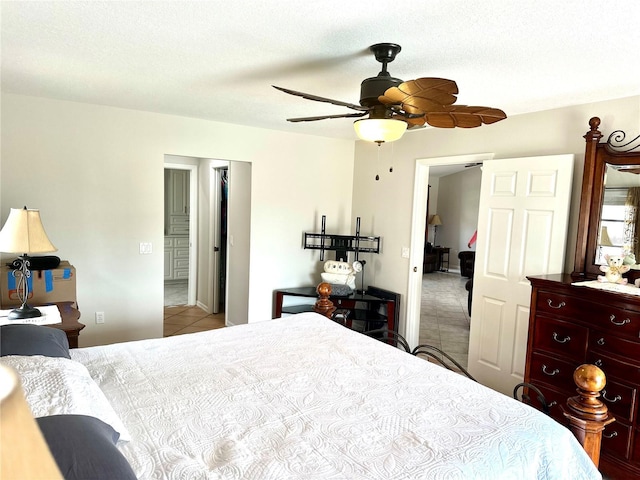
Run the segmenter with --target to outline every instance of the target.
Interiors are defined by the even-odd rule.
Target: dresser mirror
[[[605,255],[628,255],[627,263],[631,266],[629,275],[630,281],[640,277],[640,150],[640,136],[626,142],[624,132],[618,131],[612,133],[606,141],[601,142],[602,135],[598,129],[601,120],[595,117],[590,120],[591,129],[585,136],[587,141],[576,249],[574,277],[592,279],[602,272],[598,268],[606,263]]]
[[[622,251],[631,258],[635,259],[634,265],[640,262],[640,257],[638,237],[640,233],[640,165],[623,165],[605,164],[603,196],[599,213],[599,224],[594,263],[598,265],[606,265],[605,255],[620,255]],[[640,269],[640,264],[636,267]]]

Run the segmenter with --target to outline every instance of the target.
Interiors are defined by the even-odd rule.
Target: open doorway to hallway
[[[428,313],[423,305],[422,298],[425,254],[425,243],[432,237],[434,225],[428,226],[427,211],[430,216],[438,214],[441,220],[437,237],[439,244],[448,248],[448,270],[459,276],[457,252],[467,248],[467,233],[460,233],[459,220],[452,220],[447,210],[456,202],[462,201],[463,193],[467,191],[467,187],[453,188],[445,188],[452,196],[439,205],[430,201],[438,197],[439,177],[465,170],[465,165],[472,165],[476,167],[484,161],[492,159],[494,154],[473,154],[460,156],[418,159],[416,165],[411,240],[411,255],[410,262],[413,266],[409,275],[405,331],[407,341],[415,346],[420,343],[421,318],[423,313]],[[477,225],[477,202],[467,202],[476,205],[475,213],[471,213],[470,228],[474,231]]]
[[[248,322],[251,204],[251,163],[245,162],[165,155],[165,167],[178,170],[189,170],[189,219],[188,248],[189,268],[186,305],[203,311],[208,314],[223,313],[226,325],[233,325]],[[184,283],[175,277],[172,282],[165,284],[166,299],[165,304],[184,305]],[[165,279],[172,264],[165,250]],[[171,229],[165,228],[165,242]]]
[[[475,254],[475,247],[468,244],[477,226],[478,208],[482,175],[478,164],[435,165],[429,168],[427,209],[421,293],[419,341],[439,348],[450,355],[466,368],[468,361],[470,321],[470,301],[472,289],[473,264],[463,263],[462,258]]]

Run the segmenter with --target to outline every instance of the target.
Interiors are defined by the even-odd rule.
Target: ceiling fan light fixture
[[[385,142],[392,142],[400,139],[403,135],[407,128],[407,123],[401,120],[389,119],[370,119],[361,119],[354,122],[355,131],[359,138],[366,141],[375,142],[379,144]]]

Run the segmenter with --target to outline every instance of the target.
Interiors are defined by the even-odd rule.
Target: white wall
[[[439,185],[440,185],[438,202],[439,214],[443,223],[438,229],[438,243],[450,248],[450,268],[457,269],[459,265],[458,252],[469,250],[467,244],[477,227],[478,212],[481,180],[481,170],[478,166],[474,168],[467,168],[463,171],[440,178]]]
[[[350,232],[354,150],[354,142],[245,127],[195,119],[71,102],[7,94],[2,94],[0,220],[4,223],[11,207],[26,205],[40,210],[49,236],[59,249],[58,255],[77,267],[77,295],[83,323],[88,326],[80,334],[80,346],[161,336],[163,315],[163,167],[165,154],[252,162],[250,276],[248,322],[272,318],[273,289],[316,284],[317,252],[302,249],[302,232],[319,230],[321,214],[327,214],[327,227],[338,233]],[[152,242],[153,255],[139,255],[139,242]],[[94,311],[105,311],[106,324],[97,326],[94,321]]]
[[[431,128],[409,132],[399,141],[381,147],[394,154],[394,172],[382,171],[379,183],[374,180],[377,169],[375,144],[357,141],[355,155],[353,213],[365,217],[375,228],[375,234],[383,237],[383,251],[374,261],[375,268],[370,269],[367,283],[402,294],[400,329],[403,333],[406,313],[406,297],[410,275],[414,266],[409,264],[409,259],[401,257],[401,247],[410,245],[415,167],[417,159],[494,152],[496,158],[574,153],[576,157],[570,226],[567,248],[567,270],[572,270],[585,146],[583,136],[589,129],[588,121],[593,115],[602,118],[601,131],[606,135],[616,129],[622,129],[634,136],[640,133],[640,97],[627,98],[515,116],[495,124],[474,129],[437,129]],[[421,268],[417,268],[416,275],[421,275]]]

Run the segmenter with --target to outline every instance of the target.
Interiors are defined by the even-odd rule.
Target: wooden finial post
[[[563,406],[563,413],[569,422],[569,427],[582,445],[586,452],[592,460],[596,467],[599,465],[601,439],[604,428],[615,420],[608,412],[607,406],[599,399],[601,390],[606,386],[606,378],[604,373],[597,365],[583,364],[576,369],[573,376],[578,395],[568,398],[566,408]]]
[[[333,312],[337,309],[334,305],[329,299],[332,290],[330,283],[322,282],[317,286],[316,290],[318,294],[319,298],[316,302],[314,306],[314,311],[331,319]]]

